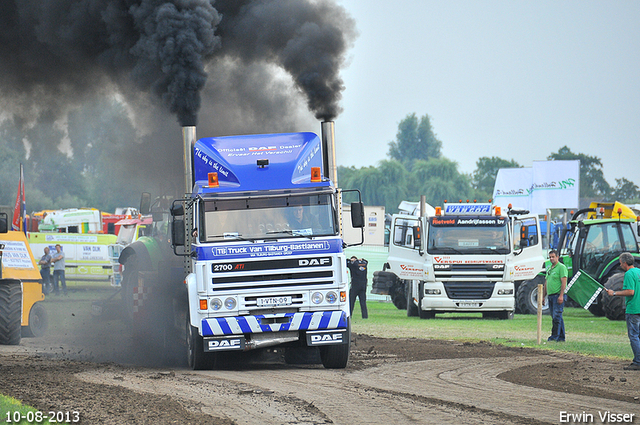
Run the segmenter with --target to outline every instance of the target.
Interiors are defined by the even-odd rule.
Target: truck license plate
[[[292,301],[291,296],[284,296],[280,297],[266,297],[257,299],[257,307],[267,307],[282,306],[291,305]]]
[[[459,307],[464,308],[478,308],[480,307],[480,303],[470,302],[460,302],[459,305]]]

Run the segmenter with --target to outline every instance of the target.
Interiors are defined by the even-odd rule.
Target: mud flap
[[[246,344],[245,336],[239,335],[238,336],[218,338],[204,338],[204,351],[209,352],[226,351],[237,350],[244,351]]]
[[[310,331],[306,332],[306,341],[308,346],[319,346],[330,345],[349,344],[349,333],[347,329],[332,329],[334,330]]]

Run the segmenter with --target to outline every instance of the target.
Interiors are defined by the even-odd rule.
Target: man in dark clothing
[[[353,255],[347,262],[347,266],[350,271],[351,277],[350,300],[350,311],[352,316],[357,296],[359,298],[362,316],[363,319],[368,318],[368,313],[366,303],[367,273],[367,267],[368,261],[362,258],[360,259]]]

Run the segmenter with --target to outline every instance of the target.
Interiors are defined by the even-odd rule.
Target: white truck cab
[[[395,298],[394,303],[401,308],[403,304],[401,297],[405,297],[408,315],[432,319],[436,313],[455,312],[483,312],[483,317],[512,318],[515,308],[514,281],[533,279],[541,270],[544,262],[538,219],[534,216],[527,216],[528,212],[509,210],[506,215],[501,215],[501,209],[488,203],[446,203],[443,208],[436,206],[434,214],[421,216],[404,214],[393,215],[388,259],[383,272],[375,272],[373,293],[387,293]]]

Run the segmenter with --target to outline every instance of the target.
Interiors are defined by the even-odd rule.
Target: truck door
[[[422,280],[424,275],[424,262],[422,240],[425,233],[422,225],[422,221],[417,217],[401,217],[394,217],[391,229],[388,261],[392,269],[400,279],[414,280],[415,279]]]
[[[513,280],[531,280],[542,270],[544,259],[541,234],[538,219],[533,216],[530,217],[521,217],[512,219],[511,229],[512,241],[512,254],[509,262]]]

